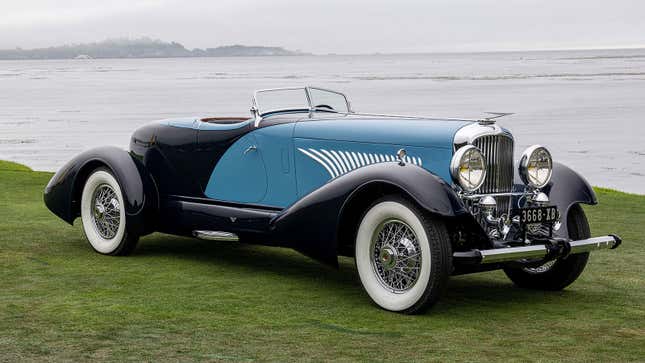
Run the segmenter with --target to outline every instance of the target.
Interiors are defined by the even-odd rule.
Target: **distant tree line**
[[[146,38],[134,39],[136,40],[126,39],[107,40],[100,42],[33,49],[20,49],[22,48],[0,50],[0,59],[63,59],[86,58],[156,58],[179,57],[216,57],[239,56],[278,56],[303,55],[304,53],[277,47],[233,45],[202,49],[187,49],[182,44],[175,42],[167,42]]]

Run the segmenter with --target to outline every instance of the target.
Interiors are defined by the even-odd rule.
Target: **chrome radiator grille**
[[[483,194],[494,193],[511,192],[513,187],[514,172],[513,159],[513,139],[506,135],[503,134],[499,135],[488,135],[477,138],[472,144],[480,149],[485,157],[487,164],[487,174],[485,182],[481,187],[478,192]],[[498,209],[501,212],[508,211],[510,207],[511,197],[497,197]]]

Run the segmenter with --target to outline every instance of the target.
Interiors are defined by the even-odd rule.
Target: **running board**
[[[570,241],[560,241],[560,244],[554,247],[548,247],[545,245],[539,245],[515,247],[511,247],[483,250],[473,250],[465,252],[457,252],[453,253],[453,257],[456,262],[480,264],[486,264],[515,261],[523,259],[539,259],[544,258],[548,255],[555,257],[561,257],[567,255],[594,251],[604,249],[615,249],[621,244],[622,240],[617,235],[607,235],[609,236],[595,237],[582,240]]]
[[[193,236],[197,238],[205,240],[220,241],[231,241],[235,242],[239,241],[239,237],[235,234],[228,232],[218,231],[198,230],[193,231]]]

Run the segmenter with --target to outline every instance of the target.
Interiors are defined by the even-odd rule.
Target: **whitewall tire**
[[[397,196],[386,196],[373,204],[363,215],[357,232],[355,244],[355,261],[361,282],[366,292],[375,303],[386,310],[407,313],[421,312],[436,302],[445,286],[452,270],[451,248],[445,225],[440,221],[425,214],[409,201]]]
[[[127,232],[127,222],[124,206],[123,192],[118,182],[109,170],[105,168],[98,168],[91,173],[85,182],[82,192],[80,209],[83,229],[86,238],[96,252],[109,255],[124,255],[130,253],[136,245],[139,237]]]

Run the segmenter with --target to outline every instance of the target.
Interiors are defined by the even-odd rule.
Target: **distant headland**
[[[288,50],[280,47],[233,45],[202,49],[196,48],[191,50],[176,42],[167,42],[145,38],[137,39],[111,39],[99,42],[32,49],[0,49],[0,59],[8,60],[35,59],[84,59],[107,58],[163,58],[186,57],[222,57],[245,56],[284,56],[307,55],[307,53]]]

